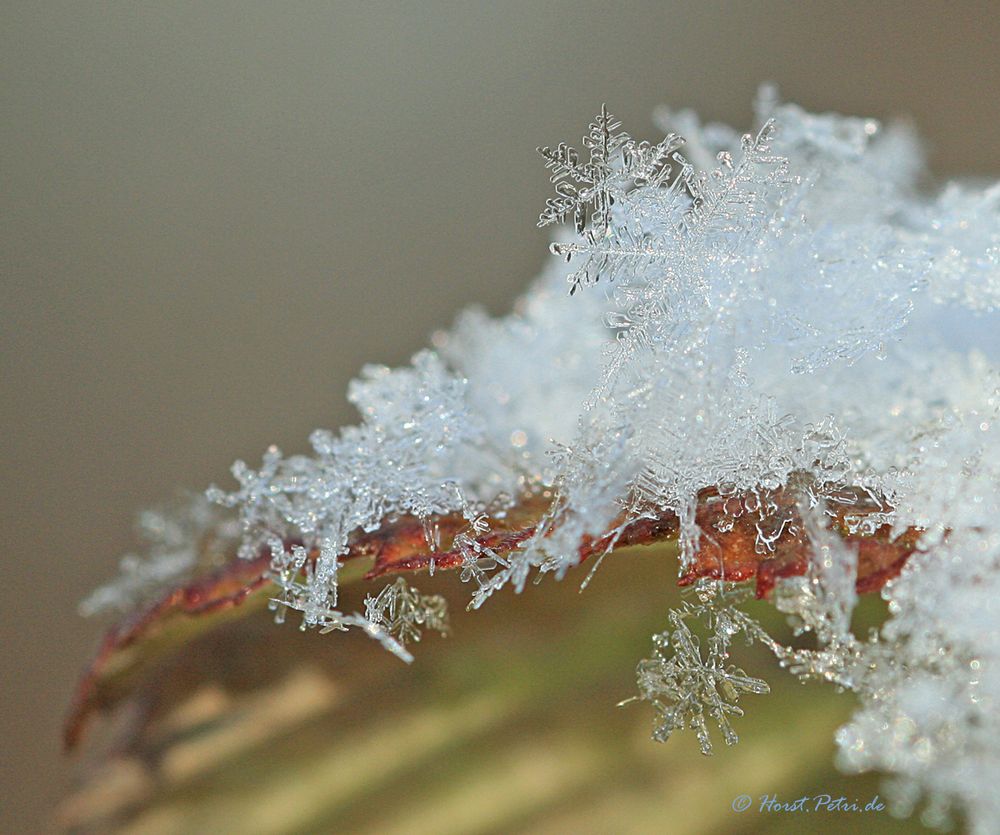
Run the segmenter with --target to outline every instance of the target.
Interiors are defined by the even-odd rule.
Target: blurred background
[[[785,97],[810,109],[913,118],[926,139],[932,169],[942,176],[1000,175],[1000,16],[994,3],[445,3],[173,3],[4,3],[0,27],[2,196],[0,241],[4,566],[0,831],[40,831],[71,780],[75,763],[59,754],[58,729],[72,684],[103,628],[76,615],[80,596],[114,573],[138,509],[226,478],[234,458],[256,461],[267,444],[303,451],[309,431],[355,421],[343,392],[363,362],[401,363],[469,303],[501,315],[542,266],[548,237],[533,224],[550,188],[535,146],[578,139],[603,101],[640,138],[656,139],[650,115],[658,104],[695,107],[704,117],[749,126],[756,85],[773,79]],[[635,713],[629,725],[645,734],[649,717]],[[659,628],[662,613],[653,612],[646,634]],[[631,656],[621,689],[631,688]]]

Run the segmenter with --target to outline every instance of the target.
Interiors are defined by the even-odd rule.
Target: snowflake
[[[748,641],[759,639],[772,643],[756,623],[730,604],[718,605],[685,603],[684,607],[669,612],[670,630],[653,636],[654,656],[640,662],[637,668],[639,695],[620,704],[641,700],[652,702],[656,712],[653,739],[665,743],[675,730],[692,729],[696,734],[702,753],[708,755],[713,751],[707,722],[710,718],[718,725],[727,744],[732,745],[739,741],[729,719],[743,716],[743,710],[737,705],[741,694],[750,693],[760,695],[770,692],[767,683],[728,663],[730,646],[734,636],[742,632]],[[703,653],[699,637],[691,630],[687,620],[700,617],[706,619],[710,634],[707,653]]]
[[[366,597],[365,604],[367,621],[381,627],[403,645],[411,641],[419,642],[423,629],[430,629],[444,635],[449,631],[447,601],[441,595],[424,595],[408,584],[404,578],[400,578],[387,586],[375,597]]]
[[[613,228],[613,210],[616,205],[627,201],[635,188],[658,189],[671,175],[671,153],[680,145],[681,140],[672,133],[656,144],[635,141],[627,133],[618,131],[621,125],[604,107],[591,125],[583,142],[590,155],[589,162],[580,163],[578,150],[562,142],[554,149],[547,146],[538,149],[552,173],[549,180],[555,184],[557,197],[549,199],[539,218],[538,226],[562,222],[572,213],[575,231],[584,237],[584,243],[553,243],[552,252],[568,260],[579,254],[587,254],[586,265],[570,276],[571,295],[582,285],[596,283],[599,275],[609,270],[617,272],[647,256],[640,232]]]

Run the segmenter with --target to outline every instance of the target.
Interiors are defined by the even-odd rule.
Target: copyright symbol
[[[752,803],[752,799],[749,795],[743,794],[736,797],[732,802],[732,809],[737,812],[742,812],[748,809]]]

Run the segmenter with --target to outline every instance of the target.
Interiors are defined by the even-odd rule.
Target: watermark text
[[[876,795],[869,800],[821,793],[787,800],[779,798],[776,794],[765,794],[756,799],[746,794],[739,795],[733,799],[731,806],[735,812],[744,812],[752,808],[761,813],[800,813],[811,812],[856,813],[877,813],[885,810],[885,803]]]

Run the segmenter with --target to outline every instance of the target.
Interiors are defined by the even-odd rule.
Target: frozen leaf
[[[288,456],[271,447],[257,468],[234,465],[235,488],[209,491],[220,510],[155,521],[149,559],[129,557],[118,582],[90,597],[87,609],[144,606],[110,637],[89,680],[103,682],[123,649],[153,637],[162,624],[194,621],[189,591],[231,611],[260,584],[281,619],[290,608],[319,630],[360,629],[403,658],[410,656],[388,592],[368,615],[345,607],[338,590],[363,557],[371,577],[407,571],[457,569],[476,609],[504,588],[520,589],[549,573],[559,580],[585,560],[593,571],[615,548],[677,538],[682,584],[754,582],[757,597],[773,597],[816,647],[781,647],[743,621],[731,600],[702,601],[712,645],[697,645],[688,612],[676,616],[646,670],[645,693],[660,697],[661,735],[692,723],[703,740],[711,721],[730,739],[736,695],[760,684],[725,661],[725,631],[753,632],[790,671],[857,692],[862,707],[839,739],[847,766],[894,771],[901,801],[927,795],[937,811],[956,803],[979,832],[995,832],[1000,814],[993,787],[1000,778],[1000,633],[995,602],[1000,550],[1000,375],[997,370],[1000,202],[996,185],[962,183],[928,191],[919,144],[908,128],[833,114],[810,114],[767,90],[757,100],[757,122],[748,133],[701,123],[690,111],[663,111],[667,136],[649,143],[632,139],[604,107],[589,128],[580,154],[566,144],[541,149],[556,190],[539,224],[569,223],[551,245],[558,256],[508,316],[496,320],[473,310],[400,369],[367,366],[348,392],[361,417],[356,427],[313,433],[311,454]],[[848,625],[856,593],[879,590],[889,602],[889,620],[874,636],[851,635]],[[246,574],[216,558],[220,541],[245,561]],[[102,699],[83,695],[83,713]]]
[[[150,663],[230,619],[252,613],[290,583],[275,577],[271,548],[253,560],[231,559],[223,566],[163,592],[129,614],[107,633],[97,654],[80,680],[64,733],[67,746],[74,747],[91,712],[110,708],[133,689]],[[465,518],[457,514],[436,518],[432,524],[438,551],[429,547],[424,525],[415,519],[392,520],[374,532],[358,534],[342,559],[353,567],[356,563],[368,580],[400,572],[461,569],[462,582],[476,582],[481,589],[506,568],[519,546],[533,535],[551,500],[542,495],[530,495],[512,507],[490,528],[470,528]],[[789,516],[772,554],[755,550],[756,526],[749,514],[722,531],[725,505],[716,491],[705,491],[700,498],[695,520],[703,532],[693,564],[678,580],[683,587],[707,578],[735,582],[755,580],[757,597],[769,596],[777,579],[805,574],[811,549],[802,534],[797,508],[779,492],[775,498]],[[327,632],[359,627],[407,661],[412,658],[400,645],[414,639],[417,626],[447,632],[444,601],[436,596],[424,597],[400,578],[366,603],[366,616],[329,610],[324,617]],[[842,524],[837,530],[858,550],[857,591],[876,591],[897,574],[913,550],[918,532],[908,532],[891,541],[884,525],[871,535],[851,534]],[[620,519],[603,535],[581,539],[575,559],[579,564],[619,548],[675,541],[680,521],[668,512],[661,517],[640,519],[624,525]],[[884,507],[856,502],[850,505],[853,520]],[[316,562],[317,553],[302,549],[301,570]],[[302,545],[283,542],[277,549],[291,553]],[[729,497],[730,517],[734,502],[750,500]],[[352,569],[349,576],[360,580],[361,571]]]

